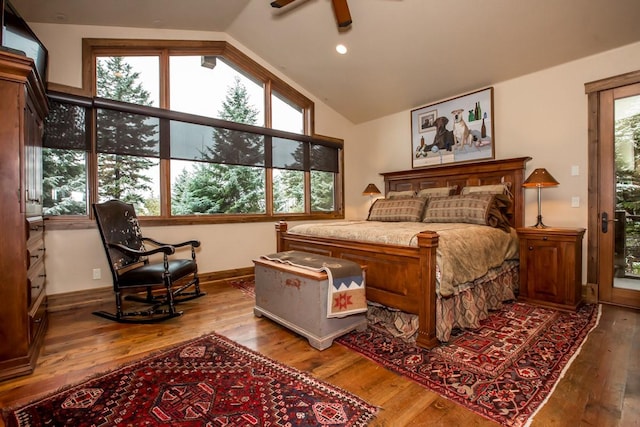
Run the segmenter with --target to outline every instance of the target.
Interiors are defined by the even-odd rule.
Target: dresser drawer
[[[39,298],[40,294],[44,291],[46,283],[45,282],[46,280],[45,265],[42,259],[34,265],[29,269],[27,277],[27,293],[29,297],[28,301],[29,307]]]
[[[28,243],[27,248],[27,268],[30,269],[35,266],[39,263],[44,261],[45,250],[44,241],[41,237],[38,239],[33,239]]]
[[[26,218],[27,225],[26,230],[26,236],[27,246],[37,240],[43,240],[44,236],[44,222],[42,216],[35,216]]]
[[[47,324],[47,302],[45,293],[43,291],[36,300],[29,312],[29,339],[30,343],[33,343],[39,334],[43,334]]]

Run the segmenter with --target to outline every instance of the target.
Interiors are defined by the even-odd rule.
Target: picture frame
[[[424,133],[430,130],[434,130],[435,126],[435,121],[437,117],[437,110],[430,110],[425,112],[418,115],[419,132]]]
[[[411,111],[411,144],[412,168],[419,168],[453,163],[470,162],[485,159],[493,159],[495,155],[494,120],[493,109],[493,86],[415,109]]]

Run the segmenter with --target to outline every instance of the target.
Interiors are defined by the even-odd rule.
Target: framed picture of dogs
[[[493,126],[494,121],[493,112],[493,87],[480,90],[416,109],[411,111],[412,145],[412,167],[417,168],[454,163],[475,161],[483,159],[493,159],[495,155],[495,145]]]

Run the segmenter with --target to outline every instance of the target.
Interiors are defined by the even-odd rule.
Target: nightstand
[[[518,299],[555,308],[567,310],[576,310],[582,303],[582,241],[585,229],[581,228],[544,228],[524,227],[516,229],[519,238],[520,258],[520,290]]]

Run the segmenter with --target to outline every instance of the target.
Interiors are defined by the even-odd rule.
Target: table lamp
[[[370,200],[370,206],[372,205],[373,199],[372,201],[373,196],[380,194],[382,193],[380,191],[375,184],[371,183],[369,183],[363,192],[363,196],[369,196]]]
[[[532,227],[539,228],[547,228],[547,226],[543,224],[541,212],[541,188],[546,187],[551,187],[559,185],[558,181],[544,168],[536,168],[531,174],[523,183],[523,187],[528,188],[538,188],[538,210],[537,223]]]

